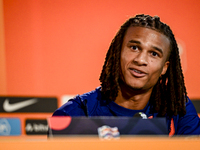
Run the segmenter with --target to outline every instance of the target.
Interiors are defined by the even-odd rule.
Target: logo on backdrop
[[[16,112],[37,112],[35,113],[44,112],[54,112],[58,107],[57,102],[57,98],[51,97],[43,98],[45,97],[40,98],[28,97],[0,97],[0,110],[1,114],[3,112],[11,113]]]
[[[4,136],[15,135],[21,135],[21,124],[19,119],[17,118],[0,118],[0,136]]]
[[[26,122],[25,131],[27,135],[47,135],[48,130],[48,126],[47,121],[46,119],[40,119],[36,120],[32,119],[27,119]]]
[[[10,135],[11,129],[11,127],[7,120],[8,119],[3,119],[5,118],[1,119],[0,120],[0,135]]]
[[[7,112],[13,112],[24,108],[33,104],[37,102],[37,99],[31,99],[20,102],[18,102],[11,104],[9,103],[9,99],[8,98],[4,101],[3,106],[4,110]]]
[[[120,133],[119,132],[118,127],[112,127],[105,125],[101,127],[100,127],[97,129],[98,131],[99,138],[105,139],[118,138],[120,137]]]

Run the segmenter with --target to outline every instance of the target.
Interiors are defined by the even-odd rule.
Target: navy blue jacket
[[[75,116],[122,116],[133,117],[136,113],[141,112],[145,113],[148,117],[156,117],[157,113],[152,114],[150,111],[150,107],[149,102],[147,105],[144,109],[140,110],[133,110],[122,107],[112,101],[104,100],[101,97],[100,86],[93,91],[86,93],[82,95],[78,95],[74,98],[70,100],[54,112],[53,116],[70,116],[74,117]],[[186,104],[186,115],[182,117],[179,117],[179,115],[173,117],[175,132],[176,135],[199,135],[200,133],[200,120],[194,107],[190,99],[189,98]],[[169,131],[170,133],[171,118],[166,117]]]

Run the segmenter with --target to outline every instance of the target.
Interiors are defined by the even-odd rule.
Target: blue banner
[[[21,135],[21,123],[19,118],[0,118],[0,136],[16,136]]]

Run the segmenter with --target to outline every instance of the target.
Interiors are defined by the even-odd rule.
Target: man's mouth
[[[138,70],[133,69],[131,69],[137,73],[140,73],[141,75],[142,72]]]
[[[144,77],[147,73],[144,72],[136,69],[130,68],[130,71],[133,76],[140,78],[140,77]]]

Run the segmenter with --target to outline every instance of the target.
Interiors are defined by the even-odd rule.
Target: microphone
[[[135,113],[133,117],[138,117],[144,119],[148,119],[146,114],[142,112],[139,112]]]

